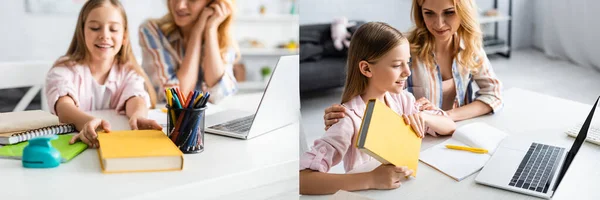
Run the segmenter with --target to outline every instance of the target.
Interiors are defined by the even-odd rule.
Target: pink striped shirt
[[[357,134],[361,124],[366,105],[361,96],[357,96],[342,105],[346,108],[345,117],[341,119],[327,130],[324,136],[314,142],[313,147],[308,151],[301,155],[300,160],[300,170],[309,169],[324,172],[328,172],[330,168],[338,164],[343,160],[344,164],[344,168],[346,172],[353,170],[354,168],[374,159],[369,155],[358,150],[355,145]],[[413,114],[418,112],[417,105],[414,96],[406,91],[404,91],[398,94],[386,93],[385,98],[390,108],[400,115],[405,114]],[[425,111],[432,114],[446,115],[442,110]],[[436,136],[435,132],[428,128],[426,133]]]
[[[144,79],[133,70],[131,70],[124,66],[115,65],[111,68],[104,84],[98,84],[92,75],[88,65],[75,64],[74,66],[56,66],[50,69],[46,78],[45,89],[45,93],[47,97],[47,103],[52,114],[56,114],[55,105],[59,98],[67,95],[71,97],[80,110],[85,111],[90,111],[98,109],[114,109],[120,113],[124,113],[126,101],[130,98],[135,96],[139,96],[146,100],[146,106],[150,106],[150,101],[149,96],[144,87]],[[103,86],[107,87],[103,90],[110,94],[108,108],[106,102],[98,102],[98,98],[94,95],[94,91]]]

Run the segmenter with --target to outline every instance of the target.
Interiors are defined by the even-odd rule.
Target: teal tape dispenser
[[[28,140],[29,144],[24,148],[22,157],[22,161],[23,167],[28,168],[53,168],[59,166],[61,161],[61,156],[59,151],[52,146],[50,141],[59,138],[55,135],[50,136],[39,137]]]

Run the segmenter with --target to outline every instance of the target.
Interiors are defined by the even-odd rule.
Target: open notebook
[[[75,127],[71,124],[63,124],[59,123],[58,117],[47,112],[39,110],[33,110],[31,111],[12,112],[4,113],[0,113],[0,144],[4,145],[17,143],[26,141],[32,138],[47,135],[54,135],[75,132]]]
[[[451,139],[449,139],[422,152],[419,159],[424,163],[429,165],[456,180],[460,181],[469,176],[482,169],[485,164],[490,158],[499,144],[508,134],[484,123],[477,122],[462,126],[456,129]],[[450,149],[446,148],[446,144],[483,148],[488,150],[488,154],[479,154],[466,151]]]

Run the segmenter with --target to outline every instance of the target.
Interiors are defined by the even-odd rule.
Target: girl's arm
[[[402,181],[413,172],[406,167],[398,167],[391,165],[381,165],[369,172],[353,174],[332,174],[306,169],[300,171],[300,194],[331,194],[341,190],[352,191],[372,189],[392,189],[400,187]]]
[[[423,118],[425,122],[425,126],[428,127],[435,132],[441,135],[448,135],[452,134],[455,130],[456,129],[456,125],[454,121],[450,118],[445,116],[440,115],[436,115],[425,112],[420,112],[421,117]]]
[[[101,128],[108,132],[110,131],[110,125],[107,121],[96,118],[82,111],[76,106],[74,101],[71,97],[67,96],[61,96],[57,101],[55,105],[55,110],[61,122],[66,123],[74,124],[79,132],[78,134],[74,135],[69,144],[74,144],[77,140],[80,140],[89,146],[93,148],[99,147],[99,143],[97,139],[96,129]]]
[[[126,103],[125,109],[126,115],[130,118],[140,118],[140,117],[144,118],[147,116],[148,110],[145,101],[142,97],[136,96],[134,96],[127,100]]]
[[[55,110],[60,122],[65,123],[74,124],[77,130],[83,130],[85,124],[90,121],[94,119],[94,117],[82,111],[76,106],[74,100],[69,96],[61,96],[57,101],[55,105]]]
[[[156,121],[147,118],[148,109],[146,104],[145,99],[139,96],[135,96],[128,99],[125,104],[125,112],[129,119],[129,125],[132,130],[147,130],[151,129],[156,130],[162,130],[162,128]]]
[[[309,170],[300,170],[300,194],[312,195],[319,194],[332,194],[340,190],[353,191],[362,190],[366,190],[371,188],[371,182],[370,184],[371,177],[368,173],[346,174],[332,174]]]

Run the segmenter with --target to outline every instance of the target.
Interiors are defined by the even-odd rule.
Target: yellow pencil
[[[172,99],[171,94],[169,89],[167,89],[169,88],[165,89],[165,91],[167,99],[167,103],[170,107],[172,105],[172,101],[171,103]]]
[[[483,154],[488,153],[488,150],[481,148],[476,148],[463,146],[453,145],[447,144],[446,147],[450,149],[460,150],[467,151],[475,153]]]
[[[194,101],[193,105],[197,105],[195,104],[203,97],[203,93],[200,93],[200,95],[198,95],[196,99]]]
[[[175,119],[176,121],[175,114],[173,108],[172,95],[170,91],[170,89],[166,89],[167,103],[168,103],[170,108],[171,108],[171,112],[169,113],[171,116],[171,123],[174,127],[175,123]]]

